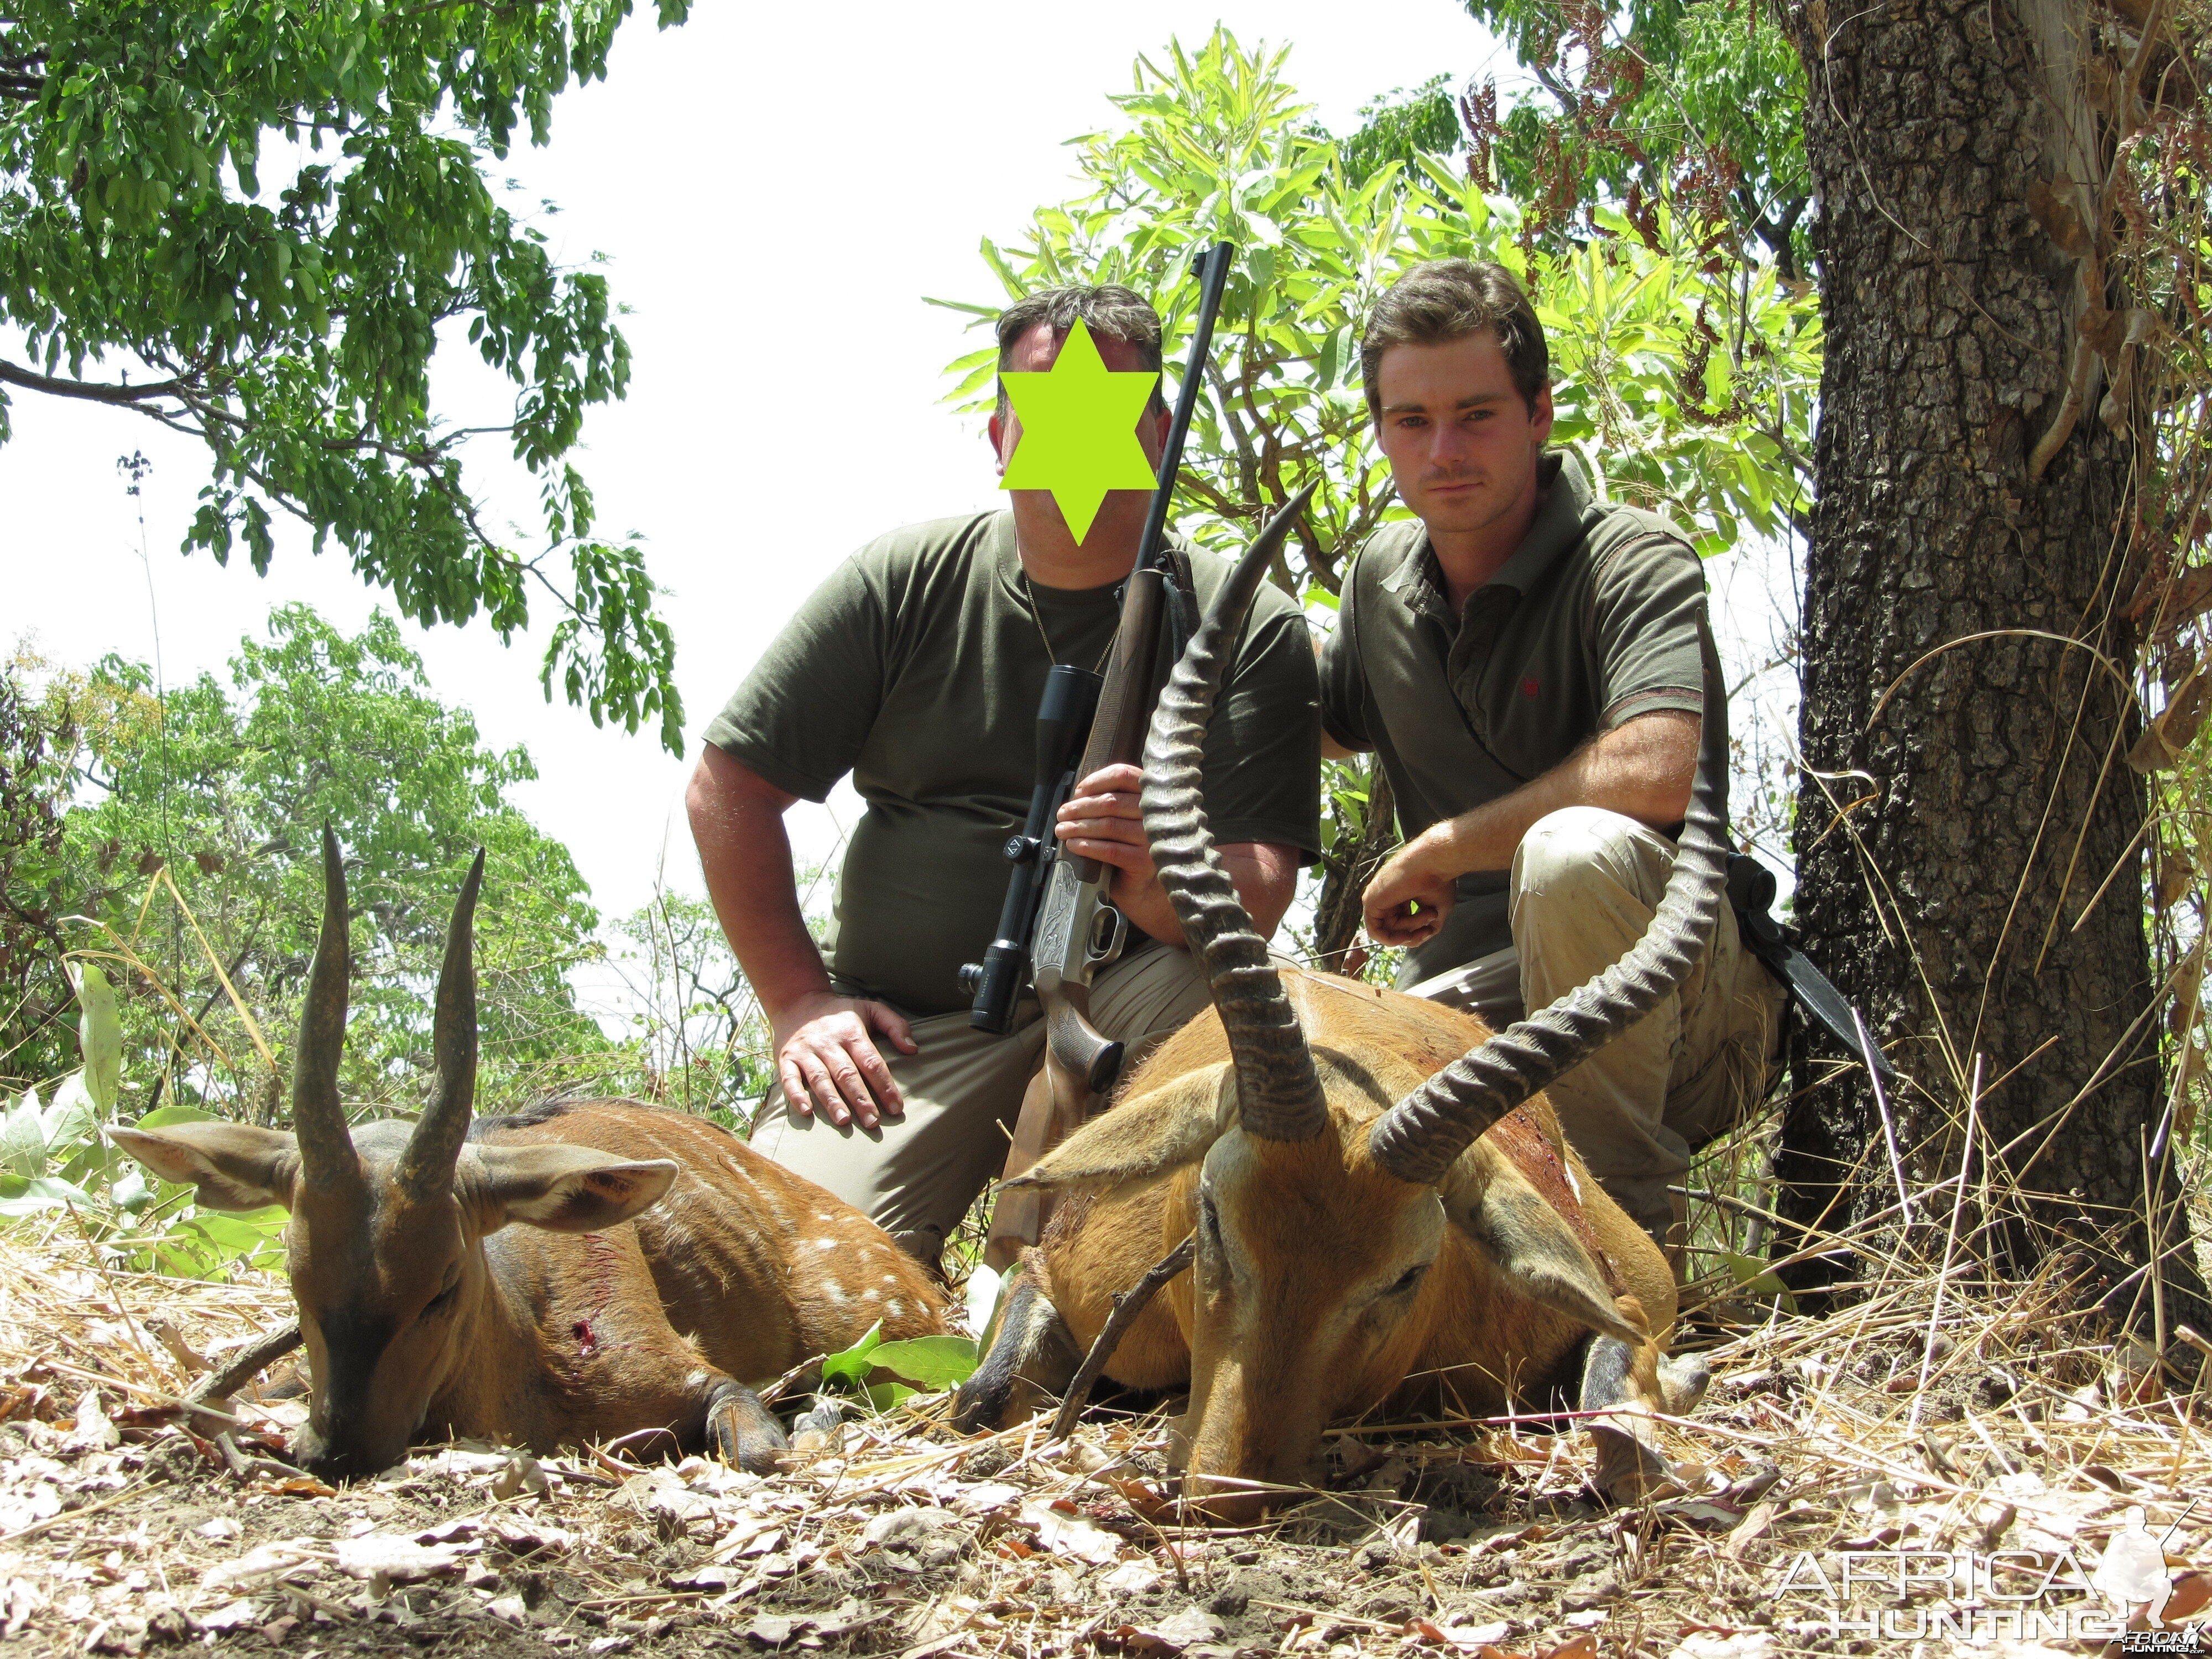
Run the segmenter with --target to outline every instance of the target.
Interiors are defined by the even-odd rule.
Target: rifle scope
[[[1014,1006],[1028,979],[1030,942],[1047,875],[1058,854],[1054,823],[1060,805],[1073,788],[1074,767],[1088,732],[1103,683],[1101,676],[1072,665],[1054,665],[1048,672],[1036,719],[1035,782],[1024,827],[1004,844],[1003,854],[1013,868],[995,938],[980,962],[960,969],[961,987],[972,994],[971,1026],[1002,1036],[1012,1029]]]

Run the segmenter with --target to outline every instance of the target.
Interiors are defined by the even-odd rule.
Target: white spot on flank
[[[832,1279],[824,1282],[823,1291],[828,1299],[834,1304],[843,1304],[848,1299],[844,1289],[838,1281]]]
[[[897,1276],[894,1273],[887,1273],[882,1276],[884,1284],[896,1284]]]
[[[825,1221],[830,1221],[834,1219],[833,1212],[814,1212],[815,1218]]]
[[[894,1298],[887,1301],[884,1304],[886,1313],[894,1317],[902,1316],[903,1312],[902,1304],[898,1299]]]
[[[836,1248],[838,1241],[832,1237],[822,1237],[813,1241],[815,1248],[821,1250],[830,1250]]]
[[[864,1300],[875,1300],[880,1297],[881,1292],[877,1288],[870,1287],[862,1293]]]

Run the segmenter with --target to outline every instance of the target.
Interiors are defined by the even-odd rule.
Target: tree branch
[[[150,399],[180,396],[185,383],[179,380],[148,383],[143,386],[94,383],[46,375],[0,359],[0,384],[9,384],[46,393],[114,404],[134,405]]]
[[[1060,1441],[1070,1435],[1092,1389],[1127,1331],[1162,1286],[1191,1266],[1195,1254],[1195,1232],[1188,1235],[1169,1255],[1148,1270],[1131,1290],[1114,1296],[1111,1311],[1073,1379],[1053,1422],[1048,1438]]]

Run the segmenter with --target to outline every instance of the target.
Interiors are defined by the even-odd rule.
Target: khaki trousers
[[[751,1139],[754,1148],[859,1208],[924,1261],[932,1264],[979,1194],[1001,1171],[1025,1086],[1042,1064],[1045,1031],[1035,999],[1025,997],[1018,1009],[1016,1030],[1002,1036],[975,1030],[965,1009],[912,1022],[920,1052],[909,1057],[882,1044],[881,1051],[905,1099],[904,1113],[866,1131],[793,1113],[779,1086],[763,1102]],[[1209,1004],[1206,985],[1186,950],[1158,946],[1115,963],[1097,976],[1091,991],[1091,1018],[1102,1034],[1131,1046],[1170,1034]]]
[[[1764,1097],[1778,1060],[1787,994],[1771,973],[1743,946],[1734,915],[1724,904],[1712,943],[1674,995],[1547,1089],[1565,1132],[1608,1194],[1662,1244],[1680,1246],[1674,1231],[1687,1212],[1666,1189],[1687,1174],[1692,1151],[1734,1127]],[[1515,945],[1407,988],[1412,994],[1458,1006],[1500,1026],[1571,991],[1612,965],[1644,935],[1674,864],[1674,843],[1629,817],[1594,807],[1572,807],[1546,816],[1525,835],[1512,865],[1509,914]]]

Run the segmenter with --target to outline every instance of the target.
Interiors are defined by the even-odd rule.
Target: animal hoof
[[[1632,1504],[1680,1495],[1685,1490],[1668,1461],[1658,1450],[1626,1431],[1595,1425],[1590,1431],[1598,1454],[1593,1484],[1608,1502],[1616,1504]]]
[[[958,1387],[955,1393],[951,1421],[955,1430],[963,1434],[1000,1430],[1015,1419],[1014,1402],[1016,1379],[1003,1367],[987,1364]]]
[[[782,1454],[789,1449],[789,1442],[781,1425],[750,1395],[746,1401],[726,1401],[710,1415],[709,1443],[714,1455],[749,1473],[765,1475],[781,1472]]]
[[[792,1426],[792,1445],[796,1451],[821,1453],[834,1449],[837,1442],[839,1429],[846,1415],[844,1402],[834,1397],[817,1396],[815,1407],[796,1418]]]
[[[1712,1379],[1711,1368],[1702,1354],[1690,1353],[1668,1358],[1662,1362],[1658,1370],[1662,1393],[1667,1410],[1674,1416],[1690,1416],[1702,1401]]]
[[[727,1459],[746,1472],[764,1476],[779,1473],[783,1466],[783,1455],[790,1443],[780,1426],[772,1425],[764,1429],[756,1429],[737,1437],[732,1454]]]

